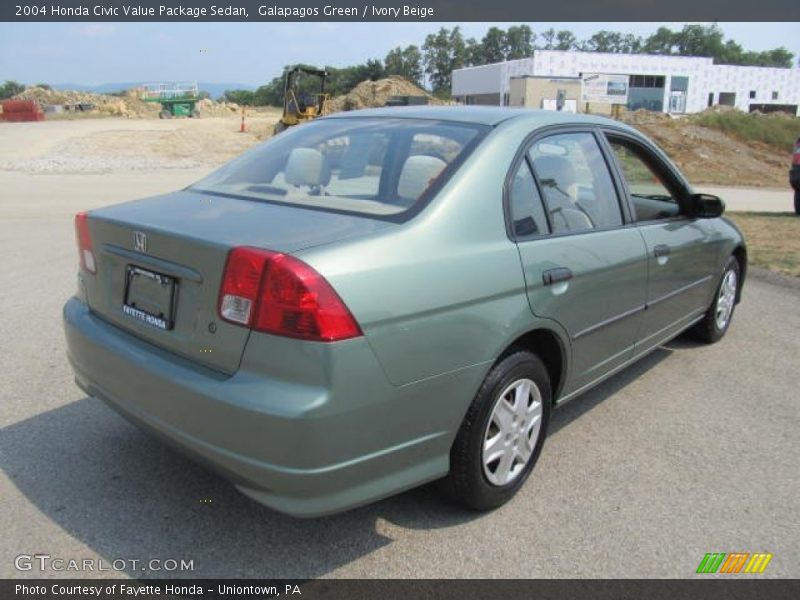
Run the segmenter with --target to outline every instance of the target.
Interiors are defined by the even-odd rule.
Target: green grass
[[[746,142],[756,141],[764,143],[784,152],[791,152],[795,141],[800,137],[800,118],[783,115],[766,115],[755,113],[746,113],[735,110],[717,112],[704,112],[690,117],[691,121],[698,125],[719,130],[727,134]]]
[[[800,277],[800,216],[789,213],[728,212],[724,213],[739,226],[744,234],[748,249],[748,258],[751,265],[764,268],[790,276]]]

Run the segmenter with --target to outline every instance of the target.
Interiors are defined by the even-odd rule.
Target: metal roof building
[[[629,77],[628,110],[635,110],[639,108],[672,113],[694,113],[714,105],[733,106],[746,112],[756,110],[764,112],[783,110],[797,115],[800,104],[800,68],[780,68],[716,65],[711,58],[698,57],[543,50],[535,50],[533,56],[528,58],[454,70],[452,76],[452,94],[455,99],[468,104],[508,105],[512,78],[530,77],[547,78],[580,78],[583,74],[598,73],[613,75],[625,75]]]

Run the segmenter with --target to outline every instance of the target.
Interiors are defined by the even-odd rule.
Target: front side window
[[[297,126],[245,154],[194,185],[194,190],[321,209],[350,212],[377,217],[399,215],[412,207],[437,183],[449,177],[457,162],[468,154],[489,129],[483,126],[416,119],[333,118]]]
[[[621,170],[633,202],[636,221],[649,221],[676,217],[680,212],[680,207],[676,195],[663,183],[662,178],[652,164],[652,159],[648,162],[644,150],[618,140],[610,139],[609,141]]]
[[[604,158],[595,138],[591,133],[565,133],[546,137],[534,144],[528,153],[543,195],[553,232],[574,232],[618,226],[623,222],[617,193]]]

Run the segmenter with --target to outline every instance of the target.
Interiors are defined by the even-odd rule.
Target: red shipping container
[[[8,122],[19,122],[38,121],[42,121],[46,118],[43,112],[34,112],[30,111],[28,112],[20,112],[4,113],[0,114],[0,120],[4,120]]]
[[[4,113],[25,112],[41,112],[38,103],[34,100],[15,100],[5,100],[2,104]]]
[[[7,100],[2,102],[2,113],[0,113],[0,120],[4,120],[8,122],[43,121],[45,117],[37,101],[33,100]]]

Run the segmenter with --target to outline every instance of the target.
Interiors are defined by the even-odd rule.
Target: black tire
[[[794,193],[794,206],[795,214],[799,216],[800,216],[800,189],[796,189]]]
[[[735,310],[735,301],[730,309],[730,313],[727,319],[721,327],[718,321],[717,316],[718,307],[721,301],[721,291],[729,272],[734,272],[737,292],[741,282],[741,270],[738,261],[734,256],[730,256],[726,265],[715,292],[713,300],[704,317],[699,323],[692,328],[691,333],[694,338],[705,343],[714,343],[720,340],[726,333],[729,328],[733,318]]]
[[[522,350],[516,350],[509,353],[498,362],[488,374],[467,412],[451,449],[450,458],[450,473],[441,483],[444,492],[454,501],[475,510],[488,510],[499,506],[510,500],[523,485],[535,465],[543,446],[549,422],[552,400],[550,379],[544,364],[535,354]],[[492,414],[496,405],[503,400],[500,395],[514,383],[526,379],[533,381],[540,394],[541,409],[538,434],[527,462],[519,464],[519,470],[514,479],[503,485],[491,482],[485,471],[483,452],[485,438],[496,425],[492,421]],[[528,399],[532,407],[535,396],[529,393]],[[517,426],[521,432],[525,424],[520,422]],[[500,470],[500,458],[495,469]],[[507,446],[512,443],[505,436]]]

